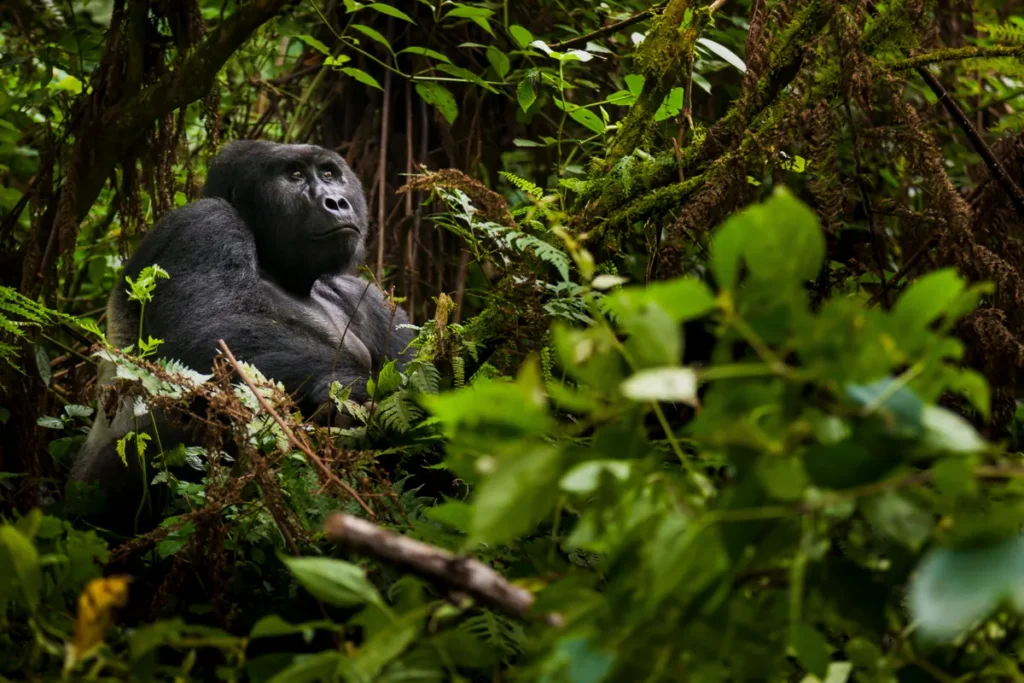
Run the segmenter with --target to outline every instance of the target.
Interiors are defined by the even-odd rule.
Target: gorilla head
[[[367,230],[367,207],[361,183],[340,155],[319,146],[282,144],[244,139],[230,144],[212,161],[203,193],[205,197],[225,199],[239,212],[255,238],[260,269],[286,289],[301,295],[308,294],[314,282],[323,275],[349,273],[362,262]]]

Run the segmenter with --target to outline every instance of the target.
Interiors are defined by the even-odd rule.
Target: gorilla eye
[[[302,171],[300,170],[295,170],[291,171],[290,176],[294,179],[304,179],[304,175]]]

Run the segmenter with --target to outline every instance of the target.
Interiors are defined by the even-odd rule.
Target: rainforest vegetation
[[[1024,206],[1024,3],[1018,0],[9,0],[0,4],[0,681],[193,681],[884,682],[1024,680]],[[413,325],[410,361],[386,363],[365,380],[372,406],[333,385],[333,405],[352,419],[341,426],[311,419],[281,384],[223,346],[210,368],[187,367],[141,325],[126,348],[111,343],[107,301],[116,287],[143,308],[174,289],[158,261],[125,284],[123,267],[156,222],[200,198],[211,160],[230,142],[249,139],[320,145],[341,155],[364,185],[370,229],[361,277]],[[68,476],[92,424],[125,396],[140,420],[158,410],[198,425],[193,442],[169,445],[139,429],[117,441],[125,476],[140,472],[146,497],[117,511],[125,530],[99,525],[77,504],[90,493]],[[101,361],[117,369],[109,386],[96,381]]]

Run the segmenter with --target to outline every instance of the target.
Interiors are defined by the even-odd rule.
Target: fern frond
[[[978,27],[987,32],[992,40],[1002,43],[1006,43],[1018,45],[1024,45],[1024,26],[1009,22],[1005,22],[1001,24],[992,24],[982,25]]]
[[[530,181],[515,174],[505,171],[499,171],[499,175],[505,179],[511,184],[521,191],[538,199],[543,197],[544,193],[543,189]]]
[[[425,413],[421,407],[415,403],[408,391],[398,391],[389,396],[376,407],[375,415],[380,425],[390,432],[405,433],[411,430],[416,422],[423,418]]]

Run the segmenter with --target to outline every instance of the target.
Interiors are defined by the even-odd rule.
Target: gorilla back
[[[278,381],[296,397],[305,414],[328,401],[332,381],[351,386],[353,400],[367,401],[365,379],[387,359],[403,359],[412,334],[399,326],[409,321],[399,308],[393,314],[379,289],[353,275],[362,261],[368,230],[366,204],[361,183],[339,154],[317,146],[241,141],[228,145],[211,164],[202,199],[170,213],[145,236],[118,279],[108,303],[108,339],[118,347],[136,342],[141,313],[143,334],[164,340],[158,354],[202,372],[209,372],[221,338],[236,356]],[[141,472],[123,466],[114,444],[132,429],[131,401],[122,400],[112,422],[98,409],[96,423],[72,470],[72,479],[98,484],[108,499],[116,495],[118,508],[141,492]],[[158,263],[171,277],[160,281],[144,311],[127,297],[124,277],[138,278],[143,268]],[[182,433],[175,431],[171,440],[161,431],[161,443],[167,450],[177,445]],[[101,368],[100,382],[109,381],[110,367]]]

